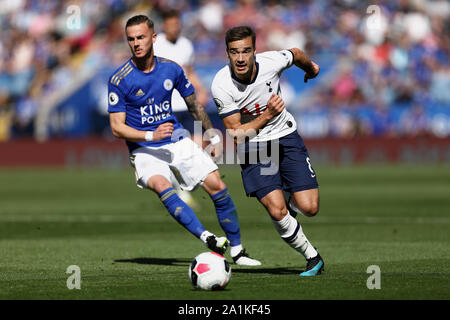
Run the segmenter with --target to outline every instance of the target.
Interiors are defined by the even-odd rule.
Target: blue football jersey
[[[126,124],[138,130],[147,131],[155,131],[160,124],[167,122],[172,122],[175,130],[184,128],[173,114],[171,106],[171,98],[173,89],[177,89],[183,98],[195,93],[193,86],[189,81],[183,69],[177,64],[170,60],[155,56],[155,64],[154,68],[151,72],[146,73],[138,69],[130,59],[113,73],[108,82],[108,112],[126,112]],[[174,142],[168,137],[158,141],[139,142],[126,141],[128,147],[130,152],[137,148],[144,146],[155,147]]]

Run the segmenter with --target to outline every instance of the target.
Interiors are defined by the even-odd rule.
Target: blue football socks
[[[236,246],[241,244],[241,239],[239,223],[236,209],[232,199],[228,192],[227,187],[225,189],[211,196],[212,200],[213,200],[220,226],[221,226],[225,233],[229,241],[231,246]]]
[[[164,205],[174,219],[190,232],[198,238],[200,238],[200,235],[206,230],[196,216],[193,210],[183,201],[179,197],[175,190],[171,186],[160,193],[159,196]]]

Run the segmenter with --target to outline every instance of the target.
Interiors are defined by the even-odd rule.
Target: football
[[[204,290],[223,290],[229,282],[231,277],[231,266],[223,256],[214,252],[205,252],[196,256],[193,260],[189,268],[189,278],[193,286],[196,288]]]

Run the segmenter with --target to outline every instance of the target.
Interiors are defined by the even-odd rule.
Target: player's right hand
[[[272,118],[280,114],[285,108],[284,102],[278,95],[272,94],[272,95],[268,101],[267,104],[266,109],[270,117],[271,118]]]
[[[154,131],[153,136],[153,141],[157,141],[171,136],[174,130],[173,123],[169,122],[167,122],[158,126],[158,128]]]

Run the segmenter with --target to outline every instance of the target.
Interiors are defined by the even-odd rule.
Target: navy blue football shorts
[[[244,188],[247,196],[256,197],[260,200],[266,195],[274,190],[283,190],[292,193],[300,191],[318,188],[318,184],[315,172],[312,167],[307,149],[304,144],[303,140],[296,130],[295,131],[277,140],[255,143],[246,143],[243,148],[241,144],[241,152],[237,151],[241,162],[241,172]]]

